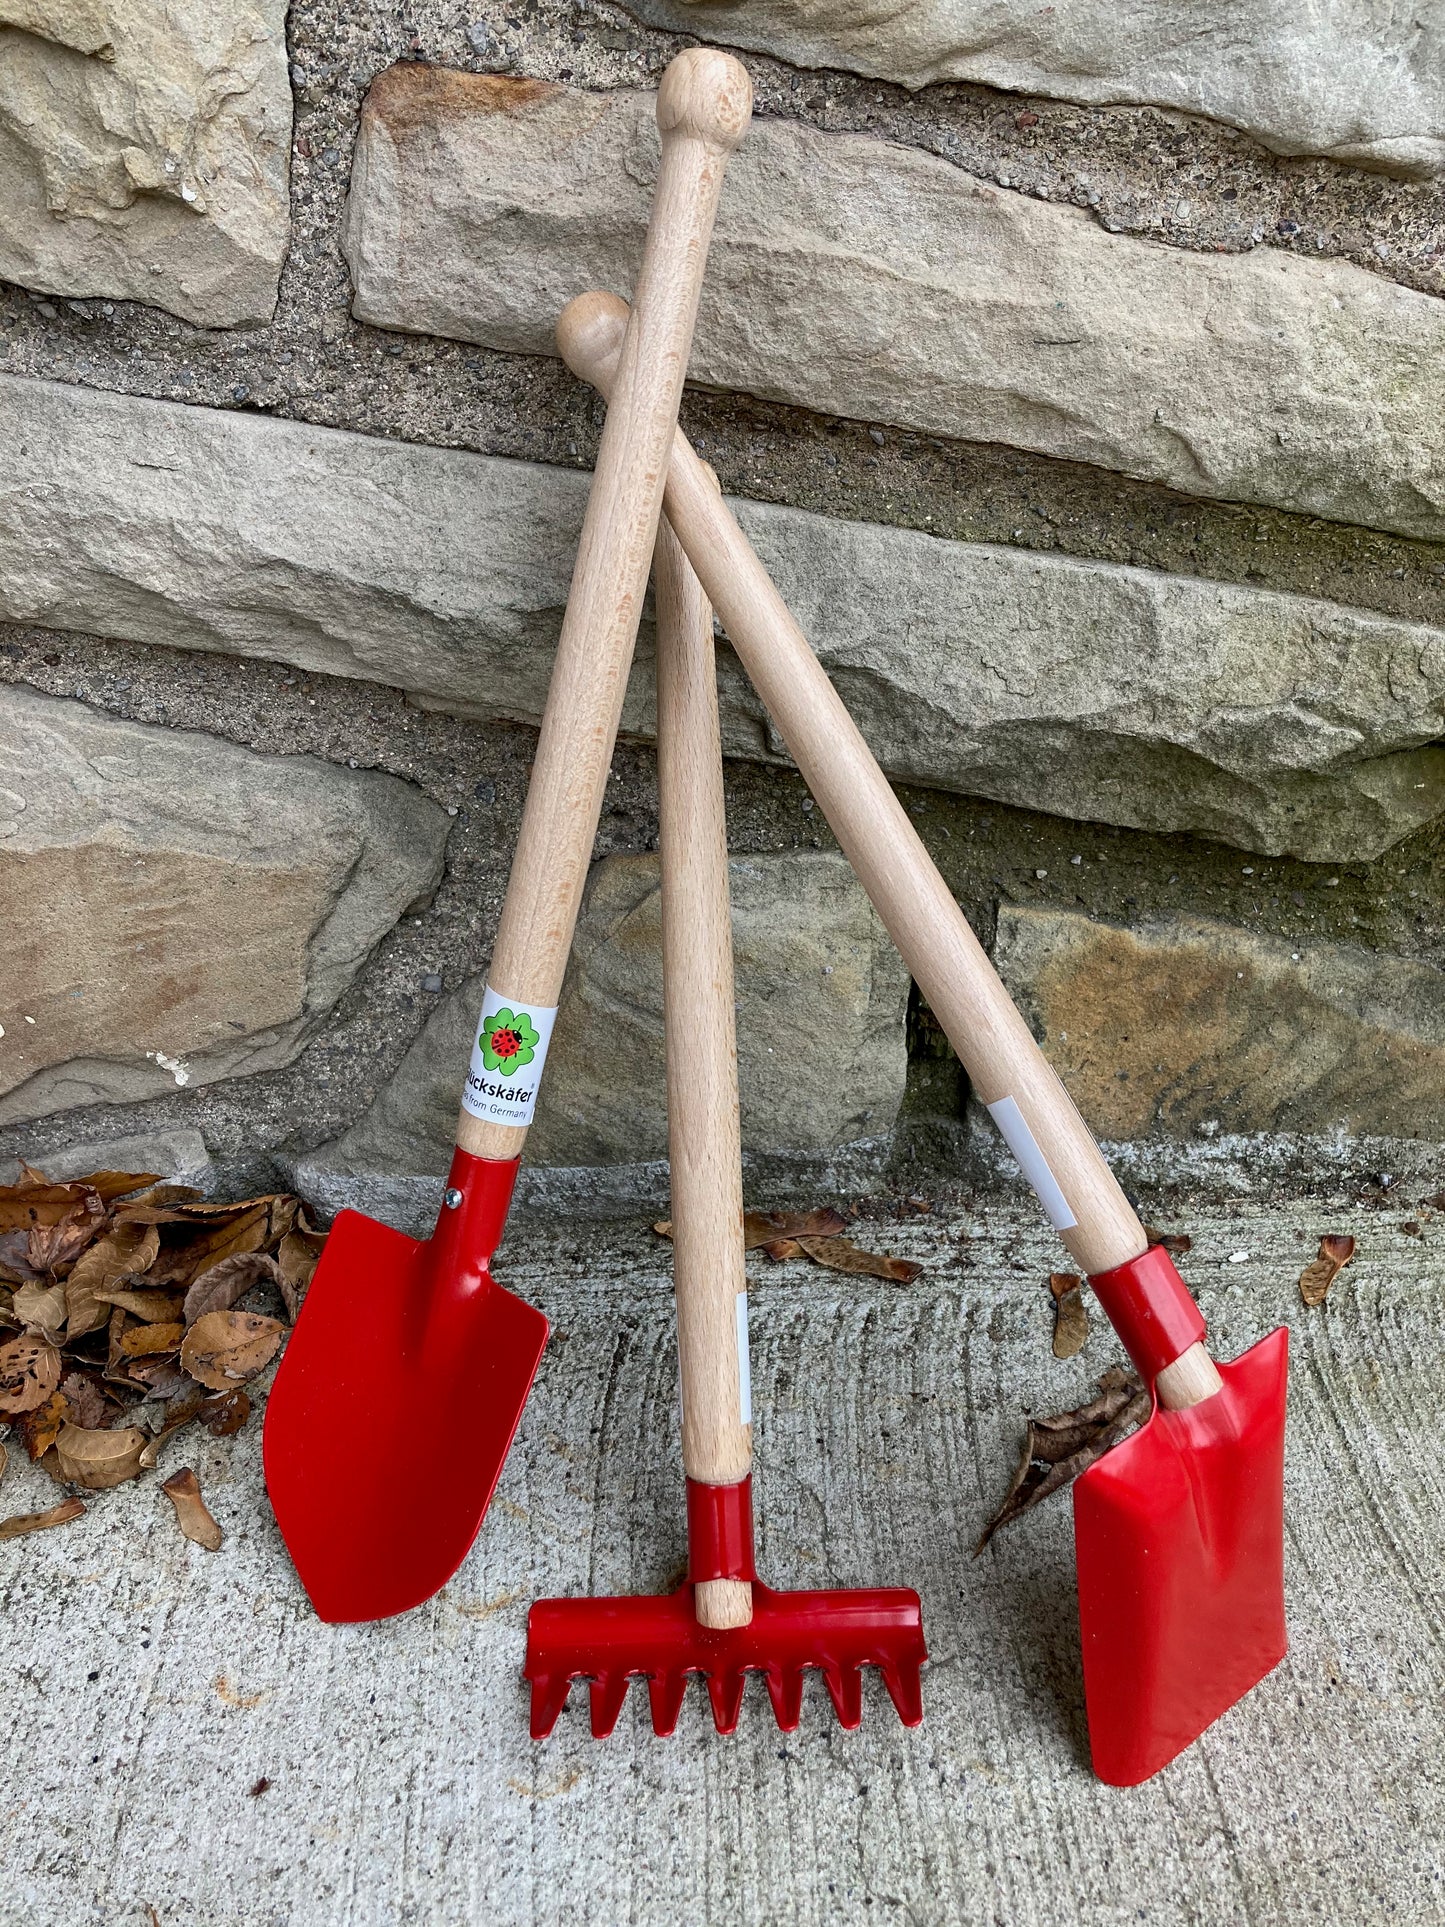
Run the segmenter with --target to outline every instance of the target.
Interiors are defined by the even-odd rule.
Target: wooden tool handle
[[[705,468],[679,431],[674,437],[666,491],[667,514],[746,669],[865,889],[966,1068],[975,1089],[1005,1131],[1075,1259],[1087,1273],[1109,1271],[1147,1249],[1145,1232],[1059,1079],[1041,1052],[840,698],[730,511],[709,485]],[[626,309],[614,296],[591,294],[574,300],[559,321],[556,338],[568,367],[607,393]],[[1194,1405],[1221,1383],[1201,1345],[1161,1372],[1155,1386],[1163,1405]]]
[[[488,976],[490,989],[532,1012],[557,1005],[605,789],[657,526],[667,457],[689,354],[702,277],[727,159],[746,131],[751,113],[751,84],[741,63],[714,49],[693,48],[677,56],[664,73],[657,101],[661,159],[641,268],[598,456],[510,878]],[[456,1142],[471,1154],[501,1160],[520,1156],[526,1129],[477,1118],[462,1108]]]
[[[673,1254],[682,1399],[682,1450],[687,1477],[713,1485],[735,1484],[751,1470],[751,1434],[744,1417],[743,1351],[738,1324],[746,1315],[740,1140],[726,826],[711,606],[666,519],[659,524],[654,566],[657,618],[657,696],[664,993]],[[701,1623],[718,1628],[749,1623],[752,1589],[746,1581],[716,1578],[695,1585],[694,1606]]]

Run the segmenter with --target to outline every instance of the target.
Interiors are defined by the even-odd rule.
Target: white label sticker
[[[987,1107],[1027,1180],[1035,1191],[1054,1229],[1061,1232],[1076,1227],[1077,1221],[1029,1126],[1015,1100],[1008,1095]]]
[[[743,1291],[736,1295],[736,1335],[739,1382],[739,1404],[741,1425],[749,1425],[752,1419],[751,1406],[747,1292]]]
[[[526,1126],[532,1121],[537,1092],[556,1016],[556,1007],[536,1007],[499,993],[488,985],[475,1035],[462,1100],[464,1110],[477,1119],[505,1125]]]

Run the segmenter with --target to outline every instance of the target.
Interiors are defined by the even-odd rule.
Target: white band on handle
[[[1061,1232],[1074,1228],[1078,1222],[1028,1124],[1014,1098],[1007,1096],[986,1106],[1055,1230]]]
[[[532,1122],[540,1080],[558,1008],[537,1007],[503,995],[487,985],[461,1101],[465,1110],[475,1118],[502,1125],[525,1126]]]

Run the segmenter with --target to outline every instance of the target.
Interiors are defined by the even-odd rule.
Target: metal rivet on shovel
[[[1232,1364],[1217,1368],[1204,1346],[1204,1322],[1165,1250],[1153,1247],[1056,1075],[1012,1002],[834,688],[698,458],[679,431],[673,438],[665,510],[739,657],[841,845],[1020,1165],[1153,1392],[1157,1408],[1144,1426],[1075,1481],[1075,1527],[1087,1707],[1095,1771],[1114,1784],[1134,1784],[1161,1768],[1276,1665],[1287,1648],[1283,1606],[1283,1448],[1287,1333],[1277,1330]],[[593,293],[572,302],[558,326],[559,345],[572,371],[607,392],[627,311],[617,298]]]
[[[675,1730],[690,1675],[703,1676],[719,1732],[735,1730],[749,1671],[763,1674],[777,1723],[787,1732],[799,1725],[806,1670],[821,1671],[840,1722],[851,1729],[861,1722],[863,1666],[877,1666],[905,1724],[921,1719],[920,1667],[925,1655],[918,1596],[904,1589],[778,1592],[757,1581],[754,1568],[742,1196],[725,818],[711,609],[665,522],[658,536],[656,573],[659,790],[661,817],[664,989],[673,1245],[683,1409],[682,1443],[687,1495],[689,1577],[673,1595],[539,1600],[529,1614],[526,1675],[532,1686],[532,1735],[549,1734],[577,1677],[590,1679],[592,1732],[601,1739],[613,1730],[633,1676],[647,1679],[653,1728],[663,1736]]]
[[[657,98],[661,158],[635,302],[597,462],[480,1022],[474,1034],[445,1206],[431,1239],[422,1244],[352,1211],[338,1216],[268,1400],[264,1458],[270,1498],[299,1574],[321,1618],[338,1622],[379,1618],[421,1604],[454,1574],[480,1527],[527,1398],[548,1332],[543,1315],[499,1287],[490,1274],[532,1112],[596,830],[643,598],[706,255],[727,159],[751,119],[751,88],[744,68],[722,52],[692,48],[670,63]]]

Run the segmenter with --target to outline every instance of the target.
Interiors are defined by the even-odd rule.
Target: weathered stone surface
[[[1445,1140],[1445,974],[1428,964],[1340,944],[1282,940],[1190,916],[1126,930],[1067,912],[1006,907],[1000,910],[995,960],[1093,1130],[1104,1139],[1276,1132]]]
[[[1086,212],[991,188],[934,155],[861,136],[761,118],[728,169],[690,366],[693,379],[815,409],[1068,457],[1208,497],[1256,502],[1436,539],[1445,538],[1445,304],[1352,266],[1268,250],[1207,256],[1104,231]],[[381,75],[368,95],[356,156],[344,239],[361,319],[518,350],[551,353],[555,315],[587,286],[630,291],[640,256],[657,153],[652,94],[624,91],[606,95],[404,64]]]
[[[755,1163],[869,1143],[885,1150],[904,1090],[907,973],[844,859],[834,853],[801,853],[733,857],[730,867],[742,1124],[745,1151]],[[659,864],[656,855],[604,858],[589,878],[526,1164],[574,1169],[652,1164],[667,1157],[662,1006]],[[334,1167],[429,1174],[444,1170],[453,1143],[461,1080],[485,983],[480,975],[454,992],[434,1014],[371,1111],[340,1143]]]
[[[398,779],[295,757],[262,756],[215,739],[98,716],[83,705],[13,687],[0,692],[0,891],[8,910],[0,931],[4,1037],[0,1041],[0,1123],[26,1120],[87,1103],[134,1100],[183,1085],[257,1072],[289,1062],[404,908],[431,891],[439,877],[448,819],[440,809]]]
[[[1336,861],[1372,855],[1445,808],[1445,753],[1436,747],[1445,695],[1445,632],[1308,598],[925,535],[768,505],[735,503],[740,518],[892,776],[1069,816],[1155,830],[1191,830],[1254,849]],[[264,658],[405,687],[434,708],[535,722],[541,715],[589,479],[576,472],[0,375],[0,414],[12,436],[0,474],[0,614],[14,620]],[[728,753],[771,761],[783,754],[750,687],[728,652],[719,659]],[[630,735],[652,734],[651,633],[645,625],[623,722]]]
[[[167,1181],[191,1185],[205,1191],[213,1176],[212,1161],[203,1137],[197,1130],[180,1128],[76,1142],[72,1134],[58,1137],[54,1148],[38,1148],[27,1160],[56,1182],[65,1182],[99,1170],[152,1171]]]
[[[648,24],[774,55],[798,66],[843,68],[919,89],[937,81],[960,80],[1084,103],[1142,103],[1187,110],[1244,130],[1277,153],[1324,155],[1408,175],[1445,172],[1445,28],[1438,10],[1364,7],[1356,0],[1157,0],[1146,9],[1121,9],[1101,0],[1059,7],[1000,5],[988,0],[793,0],[705,0],[624,0],[631,12]]]
[[[70,296],[106,296],[151,303],[206,327],[265,321],[274,309],[289,229],[288,174],[291,102],[286,63],[284,0],[0,0],[0,275],[33,288]]]

